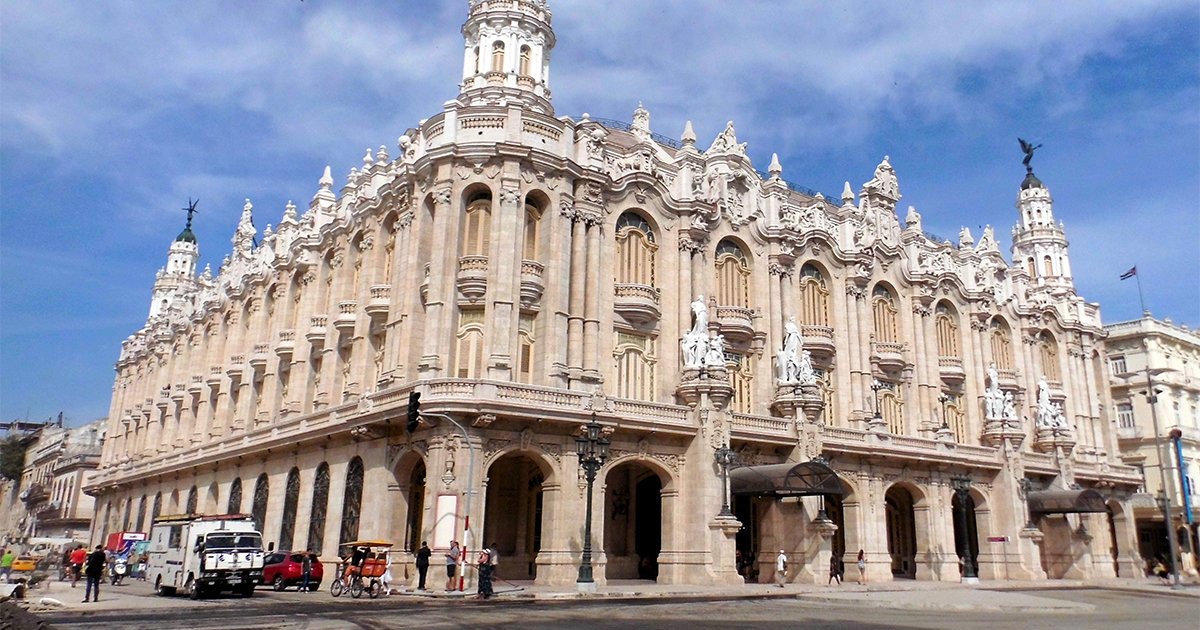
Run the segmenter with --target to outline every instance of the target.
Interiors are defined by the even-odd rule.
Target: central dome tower
[[[531,109],[549,115],[553,113],[548,85],[550,53],[556,42],[550,23],[551,15],[545,0],[471,0],[468,18],[462,28],[465,44],[463,75],[460,91],[461,100],[468,105],[501,104],[517,101]]]

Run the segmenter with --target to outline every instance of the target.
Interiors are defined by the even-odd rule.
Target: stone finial
[[[320,188],[323,190],[331,190],[332,186],[334,182],[331,173],[331,167],[326,164],[323,175],[319,181]]]
[[[630,130],[633,134],[641,139],[645,140],[650,138],[651,131],[650,126],[650,113],[645,109],[640,100],[637,109],[634,111]]]
[[[372,149],[368,147],[366,150],[366,153],[362,160],[363,162],[363,171],[367,170],[374,165],[375,161],[372,155]]]
[[[313,202],[319,201],[332,203],[336,201],[336,197],[331,190],[334,182],[331,173],[331,168],[328,164],[324,170],[323,176],[319,179],[319,191],[314,195]]]
[[[851,187],[850,183],[846,180],[844,187],[841,197],[843,203],[848,205],[852,205],[854,200],[854,194]]]
[[[768,170],[769,174],[774,178],[778,178],[782,171],[782,167],[779,162],[777,153],[773,153],[770,165],[769,164]]]
[[[922,230],[922,218],[919,212],[916,211],[915,207],[910,205],[905,219],[906,228],[919,231]]]
[[[688,120],[685,125],[685,128],[682,134],[681,139],[682,146],[685,148],[694,148],[697,138],[692,126],[692,122]]]
[[[380,146],[376,153],[376,163],[386,163],[389,158],[390,157],[388,153],[385,145],[380,145]]]
[[[283,222],[293,222],[297,221],[297,209],[293,202],[290,199],[285,208],[283,216]]]
[[[959,238],[960,247],[974,247],[975,241],[968,227],[964,226],[960,229]]]

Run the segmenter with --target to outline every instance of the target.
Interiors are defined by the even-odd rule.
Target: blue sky
[[[1116,278],[1136,263],[1153,314],[1197,326],[1200,315],[1200,8],[1194,1],[913,2],[552,1],[557,45],[551,56],[551,84],[557,114],[630,120],[639,100],[651,113],[652,130],[677,139],[689,119],[704,147],[731,119],[759,171],[777,151],[787,180],[837,194],[847,179],[856,191],[887,154],[899,177],[903,208],[916,206],[928,231],[954,238],[964,224],[978,237],[982,225],[992,224],[1006,254],[1023,170],[1017,136],[1045,144],[1033,161],[1065,226],[1078,290],[1109,322],[1138,317],[1136,286]],[[145,322],[154,274],[183,223],[188,197],[201,199],[194,227],[204,263],[220,266],[246,197],[253,201],[258,227],[277,223],[289,199],[305,208],[327,163],[341,186],[369,147],[395,150],[396,138],[458,94],[466,2],[329,1],[325,0],[186,1],[5,0],[0,6],[0,420],[48,417],[62,411],[74,425],[106,416],[120,342]]]

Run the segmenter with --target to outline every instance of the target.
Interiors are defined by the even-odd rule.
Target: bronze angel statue
[[[1023,162],[1028,172],[1033,172],[1030,163],[1035,150],[1043,146],[1041,143],[1035,146],[1031,143],[1026,141],[1022,138],[1018,138],[1021,148],[1025,155]]]

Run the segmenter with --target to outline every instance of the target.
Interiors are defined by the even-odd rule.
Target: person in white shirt
[[[776,585],[783,588],[786,581],[787,563],[787,557],[784,550],[781,549],[776,559],[775,574]]]

